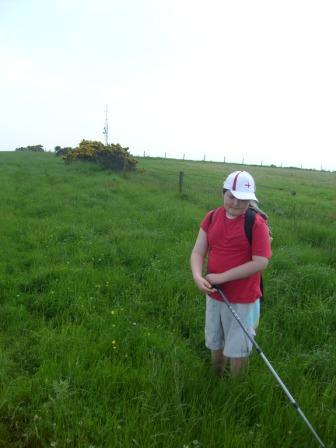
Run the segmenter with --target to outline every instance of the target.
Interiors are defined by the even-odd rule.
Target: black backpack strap
[[[264,299],[264,284],[262,275],[260,275],[260,288],[261,292],[260,303],[263,303]]]
[[[244,227],[245,233],[250,245],[252,246],[252,232],[254,223],[256,218],[256,214],[259,212],[253,208],[249,207],[246,212],[245,217]],[[260,283],[261,295],[260,299],[261,303],[263,302],[264,294],[263,279],[261,275],[260,276]]]
[[[245,218],[244,227],[245,233],[250,245],[252,245],[252,231],[256,216],[257,212],[252,208],[249,207],[246,212],[245,214]]]

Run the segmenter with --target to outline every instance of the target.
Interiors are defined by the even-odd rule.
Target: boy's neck
[[[226,212],[226,216],[227,218],[232,220],[237,218],[242,215],[235,216],[231,215],[227,210]]]

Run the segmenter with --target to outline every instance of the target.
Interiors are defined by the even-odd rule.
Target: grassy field
[[[240,381],[215,378],[209,366],[209,356],[203,341],[204,298],[193,285],[189,265],[189,258],[200,223],[206,211],[221,204],[220,192],[223,178],[237,166],[218,163],[139,158],[138,172],[122,176],[81,162],[68,166],[51,154],[0,153],[1,240],[0,319],[0,447],[69,447],[218,448],[272,447],[305,448],[318,446],[310,432],[293,409],[258,354],[252,356],[248,375]],[[261,206],[269,215],[274,233],[272,262],[265,273],[266,295],[257,341],[327,446],[336,447],[336,218],[335,173],[251,166],[247,168],[255,177]],[[179,193],[179,171],[184,173],[183,192]]]

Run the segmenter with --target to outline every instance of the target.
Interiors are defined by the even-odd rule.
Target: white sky
[[[104,140],[105,103],[109,109],[109,142],[129,146],[131,154],[161,156],[196,159],[203,159],[232,162],[259,163],[336,170],[336,2],[324,0],[97,0],[0,0],[0,150],[13,150],[19,146],[42,144],[48,151],[57,146],[77,146],[81,139]]]

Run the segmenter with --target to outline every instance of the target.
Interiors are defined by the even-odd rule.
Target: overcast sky
[[[57,146],[77,146],[83,138],[104,141],[105,104],[108,104],[109,142],[129,146],[131,154],[171,157],[201,159],[234,162],[257,163],[336,170],[336,2],[321,0],[230,0],[0,0],[0,150],[13,150],[19,146],[42,144],[48,151]]]

